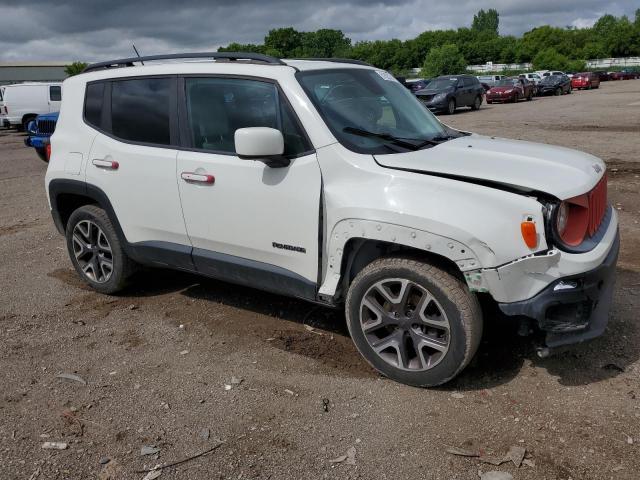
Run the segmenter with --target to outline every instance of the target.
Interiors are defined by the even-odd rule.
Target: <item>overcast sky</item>
[[[640,0],[408,0],[223,0],[0,0],[0,61],[25,60],[72,60],[95,61],[132,55],[132,42],[144,54],[190,51],[208,51],[231,42],[260,43],[269,29],[288,25],[303,31],[325,28],[340,29],[354,41],[397,38],[404,39],[412,38],[426,30],[469,26],[476,11],[481,8],[495,8],[500,12],[500,33],[519,35],[537,25],[548,24],[559,26],[589,26],[604,13],[633,16],[635,9],[640,6]]]

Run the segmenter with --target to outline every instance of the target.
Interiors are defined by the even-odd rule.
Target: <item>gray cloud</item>
[[[91,61],[132,55],[132,42],[145,54],[213,49],[231,42],[260,43],[268,29],[291,25],[299,30],[315,30],[321,28],[339,28],[354,41],[372,39],[411,38],[426,30],[444,28],[454,28],[470,25],[474,13],[480,8],[496,8],[500,13],[501,33],[518,35],[540,24],[585,26],[591,24],[604,13],[633,15],[635,8],[629,0],[606,1],[598,0],[487,0],[480,3],[476,0],[316,0],[218,0],[214,1],[198,0],[56,0],[31,0],[23,2],[0,0],[0,60],[80,60]]]

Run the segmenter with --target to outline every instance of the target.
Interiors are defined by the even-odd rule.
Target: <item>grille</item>
[[[419,98],[422,101],[426,103],[430,102],[434,97],[436,95],[420,95]]]
[[[43,134],[53,134],[55,129],[56,122],[53,120],[38,120],[37,123],[37,129],[38,133]]]
[[[598,229],[606,212],[607,206],[607,174],[605,173],[602,178],[588,194],[589,210],[589,219],[587,232],[589,236],[593,236]]]

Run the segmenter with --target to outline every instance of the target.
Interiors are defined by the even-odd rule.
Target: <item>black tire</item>
[[[555,97],[556,96],[558,96],[562,95],[562,90],[559,86],[554,92]]]
[[[46,154],[46,150],[42,148],[35,148],[36,152],[39,158],[46,163],[49,161]]]
[[[451,98],[448,100],[446,113],[450,115],[454,114],[456,109],[456,103],[455,99]]]
[[[424,262],[407,258],[392,257],[375,260],[364,268],[351,283],[347,296],[345,308],[348,328],[355,345],[362,355],[376,370],[393,380],[409,385],[421,387],[430,387],[443,384],[451,380],[466,367],[476,352],[481,339],[483,327],[482,313],[477,298],[468,288],[464,282],[439,268]],[[392,282],[398,279],[406,279],[415,285],[427,290],[444,314],[449,326],[448,343],[447,349],[434,364],[426,369],[404,369],[392,364],[375,351],[363,330],[361,314],[364,310],[362,303],[365,297],[378,282],[388,280]],[[401,335],[404,340],[409,335],[398,328],[389,335]],[[410,318],[409,323],[415,322],[415,318]]]
[[[66,227],[66,240],[69,256],[77,272],[84,281],[96,291],[106,294],[113,294],[123,289],[126,285],[128,279],[136,268],[136,264],[126,255],[116,232],[106,212],[98,206],[92,205],[86,205],[77,209],[71,214]],[[109,278],[102,282],[90,278],[89,274],[84,272],[74,251],[74,230],[79,223],[88,221],[98,226],[105,236],[111,251],[112,270]]]
[[[572,92],[572,88],[570,87],[568,87],[567,94],[571,94]]]
[[[481,106],[482,102],[482,97],[479,95],[477,95],[474,100],[474,103],[471,105],[471,109],[475,111],[479,110]]]
[[[531,90],[527,96],[526,100],[528,101],[532,101],[533,97],[533,93]]]
[[[29,116],[24,118],[19,130],[26,132],[28,131],[28,124],[37,117],[33,116]]]

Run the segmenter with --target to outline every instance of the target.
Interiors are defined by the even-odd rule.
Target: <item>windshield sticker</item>
[[[396,80],[389,72],[382,70],[375,70],[378,75],[383,79],[389,81],[396,81]]]

